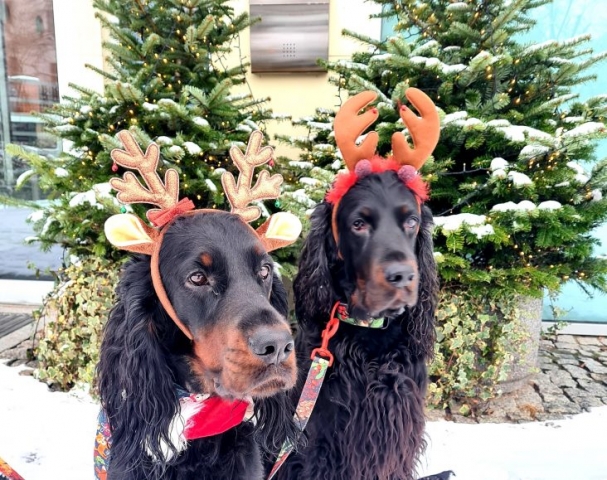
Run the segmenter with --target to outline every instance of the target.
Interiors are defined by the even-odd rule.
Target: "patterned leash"
[[[321,335],[322,339],[321,346],[313,350],[311,354],[312,363],[294,414],[294,420],[302,434],[312,414],[328,369],[334,363],[334,357],[328,348],[329,341],[337,332],[340,321],[368,328],[383,328],[385,319],[357,320],[348,317],[347,306],[337,301],[331,311],[330,319]],[[271,480],[287,459],[294,449],[295,445],[291,440],[285,440],[267,480]]]
[[[0,480],[24,480],[24,478],[20,475],[11,467],[0,457]]]

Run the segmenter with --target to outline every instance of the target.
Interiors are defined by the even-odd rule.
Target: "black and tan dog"
[[[414,139],[415,149],[410,151],[402,134],[397,132],[393,138],[394,157],[386,160],[376,156],[377,134],[371,131],[359,147],[354,141],[379,115],[374,108],[358,116],[358,111],[376,98],[374,92],[364,92],[350,99],[341,109],[335,118],[335,136],[350,172],[340,174],[325,201],[316,207],[311,218],[311,231],[305,242],[294,286],[299,333],[295,342],[301,375],[296,391],[301,391],[303,380],[311,362],[310,353],[320,345],[321,334],[329,318],[329,313],[337,301],[349,311],[349,322],[342,321],[328,348],[334,357],[306,430],[307,444],[289,458],[277,475],[283,480],[410,480],[415,478],[417,464],[424,449],[425,399],[427,380],[426,363],[433,353],[435,336],[434,315],[437,302],[438,285],[431,233],[433,216],[424,203],[427,198],[427,188],[417,172],[438,141],[439,121],[435,106],[420,90],[408,89],[407,96],[422,114],[421,119],[404,107],[400,114]],[[360,327],[382,317],[381,328]]]
[[[116,215],[106,223],[106,234],[115,246],[140,254],[128,262],[117,290],[118,300],[105,327],[98,369],[98,387],[111,438],[97,438],[110,447],[107,479],[220,480],[262,480],[262,454],[276,452],[284,439],[294,434],[286,393],[296,382],[296,367],[291,334],[287,319],[287,296],[268,251],[293,242],[299,233],[299,222],[288,216],[273,217],[255,232],[244,220],[255,219],[256,207],[246,207],[250,200],[277,196],[280,182],[262,174],[254,188],[249,187],[253,168],[269,160],[268,147],[261,149],[261,133],[254,132],[246,154],[230,152],[241,171],[247,171],[245,180],[236,184],[230,173],[223,183],[237,214],[210,210],[194,210],[189,201],[177,202],[178,189],[175,174],[168,172],[164,185],[156,173],[158,149],[153,143],[144,155],[127,131],[119,135],[126,149],[113,151],[113,158],[122,166],[139,170],[148,187],[143,187],[132,173],[127,172],[123,179],[111,183],[120,192],[118,198],[125,203],[148,202],[161,207],[147,216],[158,228],[150,228],[133,214]],[[253,421],[242,421],[249,403],[254,402]]]

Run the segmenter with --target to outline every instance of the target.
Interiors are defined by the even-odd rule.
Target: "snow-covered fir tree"
[[[591,230],[607,220],[607,162],[595,159],[596,140],[607,135],[604,122],[607,105],[607,94],[582,101],[578,100],[575,86],[596,79],[587,70],[606,57],[606,53],[594,54],[588,46],[588,35],[561,42],[549,41],[539,44],[525,44],[518,35],[534,26],[529,11],[551,0],[492,0],[459,2],[452,0],[375,0],[384,6],[382,16],[397,17],[394,35],[382,42],[346,30],[345,34],[362,42],[363,48],[349,60],[326,63],[343,98],[367,89],[377,92],[380,119],[372,126],[380,135],[379,154],[389,155],[391,134],[404,128],[397,112],[407,86],[418,87],[431,97],[441,112],[441,138],[433,156],[421,171],[432,187],[430,204],[436,220],[435,244],[443,291],[473,291],[481,295],[496,290],[541,295],[544,288],[554,291],[569,279],[604,290],[607,286],[607,261],[591,256],[597,241]],[[341,161],[331,132],[333,112],[320,109],[315,116],[298,120],[310,130],[307,137],[281,139],[304,150],[299,161],[290,163],[290,173],[300,180],[283,202],[305,214],[319,199],[318,189],[329,185]]]
[[[109,178],[123,173],[113,165],[109,151],[120,146],[114,135],[122,129],[130,129],[144,147],[154,140],[160,145],[163,164],[159,169],[176,168],[180,173],[180,194],[193,200],[197,208],[223,206],[224,198],[219,178],[225,168],[233,168],[227,150],[233,145],[244,146],[251,132],[272,116],[264,104],[265,100],[231,93],[232,86],[245,82],[246,64],[231,66],[226,59],[239,33],[251,24],[247,13],[235,14],[228,0],[94,0],[98,18],[110,36],[104,44],[109,68],[103,71],[90,67],[105,78],[104,92],[97,92],[71,84],[77,95],[64,98],[59,105],[42,116],[49,131],[65,141],[66,149],[58,158],[43,158],[30,151],[13,147],[12,153],[26,159],[32,167],[18,181],[22,184],[32,175],[37,175],[41,186],[54,201],[46,208],[33,214],[37,236],[43,247],[56,243],[68,248],[73,254],[119,255],[116,250],[108,247],[103,235],[103,224],[106,218],[119,210],[108,183]]]

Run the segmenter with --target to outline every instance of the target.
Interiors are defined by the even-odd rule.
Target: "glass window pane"
[[[31,200],[41,199],[41,195],[34,178],[19,191],[15,191],[15,184],[18,178],[28,167],[19,158],[9,158],[5,151],[5,144],[12,143],[26,146],[44,155],[53,155],[58,153],[60,145],[58,141],[42,131],[42,124],[33,114],[41,112],[59,100],[57,72],[57,62],[53,8],[53,0],[0,0],[0,65],[0,194]]]

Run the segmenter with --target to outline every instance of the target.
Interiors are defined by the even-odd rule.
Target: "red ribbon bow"
[[[194,203],[186,197],[185,197],[172,207],[167,209],[148,211],[147,216],[152,224],[157,227],[161,227],[165,225],[178,215],[194,209],[195,207]]]

